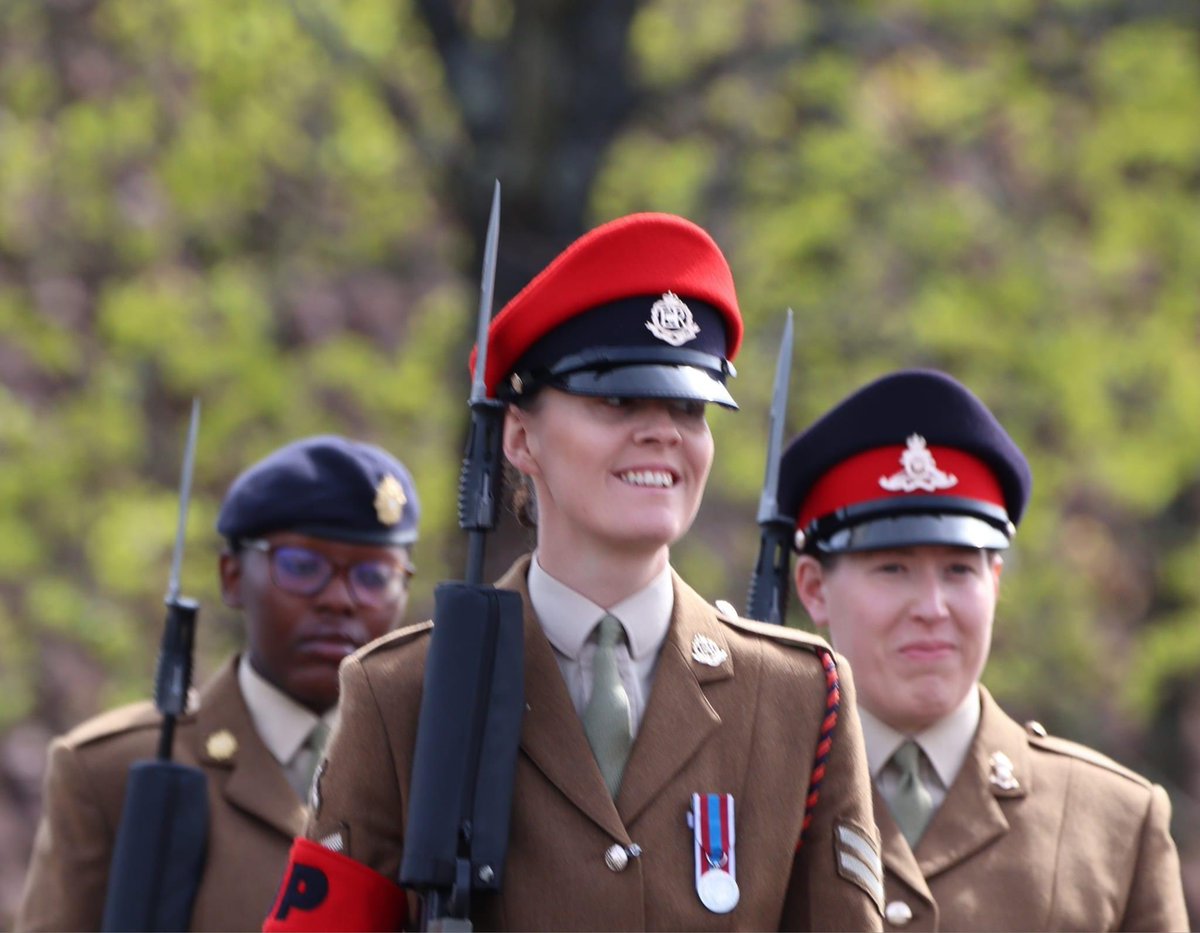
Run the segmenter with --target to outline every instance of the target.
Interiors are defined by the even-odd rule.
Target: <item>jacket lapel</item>
[[[553,650],[532,610],[526,580],[530,557],[526,555],[497,583],[497,587],[518,592],[522,597],[524,608],[525,667],[524,678],[526,707],[521,730],[521,748],[534,765],[582,812],[616,839],[628,842],[628,838],[596,763],[578,714],[570,698]]]
[[[673,573],[674,601],[671,624],[661,651],[650,698],[617,796],[617,806],[626,825],[630,825],[664,787],[687,763],[720,725],[722,720],[705,695],[705,685],[733,677],[733,663],[722,627],[713,608]],[[716,664],[702,663],[694,659],[696,639],[717,649],[705,656]]]
[[[236,657],[203,688],[193,737],[195,757],[204,768],[208,778],[230,804],[267,823],[289,838],[302,834],[307,817],[306,807],[297,797],[280,766],[263,743],[252,721],[237,683],[236,671],[238,661]]]
[[[916,848],[915,853],[924,876],[929,878],[958,864],[1009,831],[1009,823],[999,802],[1003,799],[1023,797],[1027,793],[1032,777],[1028,756],[1028,745],[1023,729],[1002,712],[986,690],[980,685],[982,711],[976,738],[958,776]],[[1001,766],[1005,759],[1011,764],[1011,780],[1007,780],[1006,769]]]

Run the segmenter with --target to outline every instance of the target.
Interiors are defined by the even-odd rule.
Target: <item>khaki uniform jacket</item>
[[[817,738],[826,707],[826,677],[811,635],[724,617],[675,576],[673,613],[646,710],[615,802],[609,796],[550,646],[531,610],[525,580],[530,558],[524,557],[498,585],[519,592],[525,601],[525,712],[522,728],[503,892],[473,898],[475,929],[574,930],[881,929],[879,874],[869,775],[848,665],[841,663],[841,713],[816,816],[796,856]],[[394,881],[398,876],[430,622],[385,636],[342,665],[341,717],[315,797],[319,800],[306,834],[316,842],[340,837],[346,854]],[[732,793],[735,801],[736,873],[742,896],[735,910],[725,915],[708,912],[696,896],[692,832],[686,821],[692,793]],[[694,637],[711,638],[727,655],[714,667],[693,660]],[[606,866],[605,852],[614,845],[642,848],[621,871]]]
[[[1026,729],[1007,716],[981,686],[982,714],[976,737],[961,770],[913,852],[877,793],[875,807],[884,844],[888,929],[910,931],[1188,930],[1177,850],[1169,834],[1170,805],[1164,790],[1085,746],[1047,736],[1037,723]]]
[[[210,816],[207,858],[192,915],[193,930],[257,930],[276,895],[293,837],[304,829],[307,811],[255,729],[237,683],[236,657],[200,691],[198,708],[177,721],[173,760],[202,768],[207,780]],[[110,862],[123,807],[127,774],[133,761],[155,758],[161,719],[151,703],[144,702],[113,710],[86,722],[52,744],[45,786],[44,807],[16,926],[18,930],[99,930],[102,919]]]

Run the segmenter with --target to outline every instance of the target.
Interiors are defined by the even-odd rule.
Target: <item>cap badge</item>
[[[401,484],[394,475],[388,474],[381,479],[376,488],[374,506],[379,523],[386,525],[394,525],[399,523],[403,515],[403,509],[408,500]]]
[[[236,737],[227,729],[222,729],[209,735],[205,743],[205,752],[212,759],[219,762],[225,762],[231,760],[237,751],[238,745]]]
[[[645,326],[655,337],[673,346],[677,347],[694,339],[701,330],[695,323],[690,309],[675,293],[668,291],[651,306],[650,319]]]
[[[1013,774],[1014,765],[1005,753],[997,751],[990,756],[989,763],[990,770],[989,777],[989,783],[1001,790],[1010,791],[1019,788],[1020,784]]]
[[[696,634],[693,639],[692,646],[692,657],[694,661],[707,666],[717,667],[724,663],[729,654],[714,640],[702,634]]]
[[[924,437],[917,434],[908,436],[906,450],[900,455],[900,462],[903,469],[890,476],[881,476],[878,481],[880,487],[888,491],[909,493],[920,490],[930,492],[953,487],[958,484],[958,478],[939,469]]]

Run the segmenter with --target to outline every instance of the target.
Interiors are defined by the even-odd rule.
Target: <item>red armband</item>
[[[276,901],[263,926],[264,931],[393,931],[403,929],[407,911],[407,901],[403,890],[399,885],[354,859],[332,851],[308,839],[298,837],[291,848],[288,866]]]

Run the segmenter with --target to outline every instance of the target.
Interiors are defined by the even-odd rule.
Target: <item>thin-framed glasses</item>
[[[353,562],[336,562],[320,552],[301,545],[275,544],[264,539],[242,539],[244,548],[260,551],[268,555],[271,578],[278,588],[292,595],[312,597],[324,590],[336,574],[343,574],[353,598],[359,605],[372,608],[382,608],[397,600],[404,590],[415,569],[411,564],[379,559],[372,559]]]

